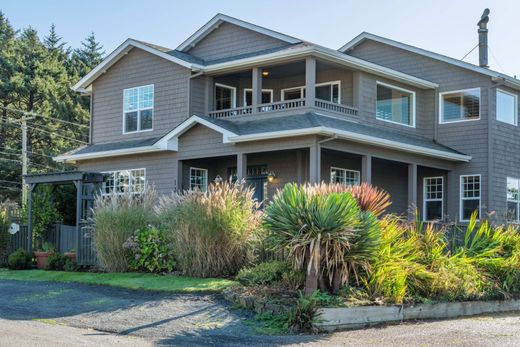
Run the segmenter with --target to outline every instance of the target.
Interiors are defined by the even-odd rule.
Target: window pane
[[[519,221],[518,216],[519,216],[518,211],[518,203],[516,202],[507,201],[507,212],[506,217],[507,221],[512,222],[517,222]]]
[[[359,171],[343,169],[339,168],[331,168],[331,179],[330,179],[332,183],[337,183],[345,185],[355,185],[360,184],[360,173]]]
[[[116,173],[116,185],[115,189],[116,193],[120,193],[129,192],[130,180],[130,172],[126,170],[125,171],[121,171]]]
[[[471,200],[463,200],[462,203],[462,219],[465,220],[469,220],[471,216],[471,214],[475,211],[477,211],[477,218],[480,218],[479,213],[479,200],[477,199],[473,199]]]
[[[269,91],[263,91],[262,93],[262,97],[261,104],[271,103],[271,92]],[[252,105],[252,91],[247,90],[245,93],[245,105],[248,106]]]
[[[412,94],[407,92],[396,89],[379,84],[377,86],[377,113],[376,117],[379,119],[395,122],[407,125],[412,125]]]
[[[246,91],[245,94],[245,105],[247,106],[251,106],[252,104],[252,92],[250,91]]]
[[[338,84],[334,84],[333,86],[332,84],[332,102],[337,103],[339,103],[339,86]]]
[[[138,193],[143,191],[145,187],[145,173],[143,169],[138,169],[140,170],[131,170],[131,192],[136,193]]]
[[[137,110],[138,106],[138,88],[131,88],[133,89],[128,89],[124,90],[124,111],[128,111]]]
[[[331,85],[323,85],[325,86],[320,86],[316,87],[316,93],[315,97],[318,99],[319,99],[331,102],[332,100],[332,96]]]
[[[425,181],[425,199],[430,200],[441,199],[443,198],[442,193],[443,195],[443,179],[440,177],[436,178],[426,178]]]
[[[466,198],[479,198],[480,196],[480,176],[467,176],[463,178],[463,197]]]
[[[125,113],[125,132],[128,132],[137,131],[137,124],[138,112],[136,111],[132,112]]]
[[[302,97],[301,93],[301,89],[297,88],[299,89],[287,90],[286,90],[282,93],[284,93],[284,100],[288,100],[301,99]]]
[[[141,124],[139,125],[141,126],[140,130],[145,130],[152,129],[153,123],[153,109],[147,109],[149,110],[144,110],[140,111],[140,120]]]
[[[519,184],[520,180],[508,177],[507,180],[507,200],[518,201],[519,199]]]
[[[425,206],[425,220],[431,221],[434,220],[438,220],[442,219],[442,201],[427,201]]]
[[[234,92],[235,91],[230,88],[220,86],[216,86],[215,95],[216,93],[216,109],[218,110],[229,109],[234,107],[233,103],[234,99]]]
[[[271,92],[269,91],[263,91],[262,94],[262,98],[261,102],[262,104],[271,103]]]
[[[497,90],[496,110],[497,116],[497,120],[511,124],[516,124],[516,111],[517,107],[516,100],[516,96]]]
[[[477,119],[479,118],[480,90],[470,90],[446,94],[442,94],[442,108],[443,122],[447,122],[460,120]]]
[[[193,190],[198,189],[205,192],[207,189],[207,171],[202,169],[190,168],[190,189]]]
[[[139,107],[140,109],[145,108],[149,108],[153,107],[153,103],[154,93],[153,86],[147,86],[145,87],[140,87],[139,90]]]

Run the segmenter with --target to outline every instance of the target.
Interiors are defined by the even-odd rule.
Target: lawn
[[[98,285],[106,285],[116,287],[138,290],[144,290],[161,291],[175,293],[216,293],[236,283],[228,279],[210,278],[197,278],[169,275],[159,275],[144,273],[103,273],[81,272],[48,271],[40,270],[14,270],[0,269],[0,280],[42,281],[61,282],[68,282]]]

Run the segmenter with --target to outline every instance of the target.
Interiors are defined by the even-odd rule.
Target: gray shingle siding
[[[228,23],[223,23],[216,29],[190,49],[187,53],[206,60],[215,60],[249,53],[278,47],[287,46],[286,42]]]

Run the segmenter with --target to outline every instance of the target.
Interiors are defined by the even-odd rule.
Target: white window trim
[[[319,83],[315,83],[315,87],[318,87],[327,85],[331,85],[337,84],[338,86],[338,104],[341,104],[341,80],[334,80],[336,81],[331,81]],[[284,92],[287,91],[297,90],[299,89],[302,96],[300,99],[304,99],[303,95],[304,91],[306,88],[305,86],[299,86],[295,87],[292,87],[281,89],[280,94],[281,92],[281,101],[285,101]],[[320,100],[322,99],[317,99]]]
[[[332,180],[332,171],[335,170],[340,170],[345,172],[352,172],[357,174],[358,180],[357,184],[360,184],[361,182],[361,178],[360,171],[358,170],[347,169],[333,166],[331,166],[330,169],[330,182],[333,183]],[[336,183],[338,182],[333,182]]]
[[[154,84],[150,84],[146,85],[127,88],[123,89],[123,119],[122,121],[123,125],[122,130],[122,134],[131,134],[144,132],[153,131],[154,125],[155,111],[154,113],[155,105],[155,89]],[[125,101],[124,99],[125,91],[132,89],[146,88],[144,87],[152,87],[153,92],[153,96],[152,107],[149,107],[141,109],[138,107],[136,111],[138,112],[137,123],[137,130],[133,131],[125,131],[126,125],[126,116],[124,106]],[[150,129],[140,130],[141,124],[141,111],[148,110],[151,109],[153,113],[152,120],[152,126]],[[139,102],[139,92],[138,94],[138,104]]]
[[[122,169],[100,172],[103,174],[112,174],[124,171],[129,171],[129,172],[142,170],[143,171],[144,185],[143,189],[146,189],[147,184],[146,173],[146,168],[134,168],[130,169]],[[111,194],[120,195],[125,194],[122,192],[118,192],[106,193],[104,184],[103,186],[103,190],[101,195],[104,196],[110,196]],[[131,189],[130,194],[138,194],[141,192],[136,192]],[[133,184],[131,180],[129,182],[129,187],[132,188]]]
[[[464,189],[463,182],[464,177],[469,177],[478,176],[479,178],[479,198],[478,196],[479,204],[479,217],[476,221],[480,221],[481,216],[481,212],[482,206],[481,207],[482,187],[482,179],[481,174],[467,174],[465,175],[460,175],[459,184],[459,218],[461,222],[469,222],[469,219],[463,219],[463,201],[466,200],[476,200],[476,198],[464,198],[463,189]]]
[[[233,109],[237,107],[237,91],[236,93],[237,88],[235,87],[219,83],[215,83],[215,89],[216,91],[216,87],[226,88],[232,90],[232,105],[231,109]],[[216,105],[216,93],[214,93],[214,97],[215,107]]]
[[[508,176],[506,178],[506,221],[509,223],[519,224],[520,222],[520,214],[518,213],[520,210],[520,192],[519,190],[519,195],[518,200],[512,200],[508,199],[508,193],[509,195],[507,184],[507,182],[509,179],[518,181],[520,184],[520,178],[516,178]],[[517,217],[515,221],[509,220],[507,218],[508,204],[509,202],[513,202],[517,205],[516,208]]]
[[[196,167],[190,167],[189,178],[189,184],[190,190],[193,190],[191,184],[192,170],[199,170],[205,172],[206,179],[205,190],[203,190],[203,192],[207,192],[209,183],[209,178],[208,169]]]
[[[383,82],[379,81],[376,81],[376,96],[375,111],[375,115],[377,120],[395,124],[411,128],[415,128],[416,126],[416,92],[411,90],[410,90],[397,86]],[[412,95],[412,112],[411,119],[412,123],[410,124],[406,124],[390,120],[388,120],[382,119],[377,117],[377,85],[381,85],[390,88],[399,90],[404,92],[409,93]]]
[[[243,93],[243,103],[244,107],[247,107],[246,102],[246,96],[247,92],[251,92],[252,94],[252,88],[244,88]],[[270,103],[273,103],[274,90],[272,89],[262,89],[262,93],[265,92],[269,92],[270,94]],[[250,106],[252,106],[251,104]]]
[[[444,177],[442,176],[431,176],[429,177],[424,177],[423,180],[423,220],[426,221],[432,221],[426,219],[426,203],[429,202],[441,201],[441,216],[440,220],[444,220]],[[427,199],[427,190],[426,181],[429,179],[441,179],[442,189],[441,194],[442,192],[442,197],[441,199],[435,198],[437,199]]]
[[[481,89],[482,88],[479,87],[475,88],[471,88],[458,90],[448,91],[443,92],[439,93],[439,124],[450,124],[464,122],[478,121],[481,119],[482,107],[482,100]],[[447,94],[451,94],[464,92],[469,91],[476,91],[474,90],[478,90],[479,94],[479,116],[478,118],[470,119],[466,119],[451,121],[447,121],[447,122],[443,120],[443,96]]]
[[[498,88],[496,89],[495,100],[495,116],[496,120],[502,123],[508,124],[516,126],[518,125],[518,98],[517,94]],[[514,97],[514,124],[504,121],[498,119],[498,93],[500,92]]]

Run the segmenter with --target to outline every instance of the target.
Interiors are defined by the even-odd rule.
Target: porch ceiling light
[[[272,183],[276,178],[277,177],[274,171],[270,171],[267,176],[267,178],[268,182]]]
[[[269,71],[262,71],[262,76],[266,77],[269,76],[270,72],[269,74]]]

